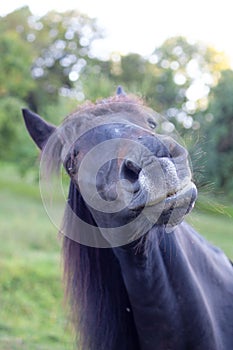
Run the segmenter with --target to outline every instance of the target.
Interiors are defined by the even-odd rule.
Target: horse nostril
[[[129,180],[130,182],[134,182],[138,180],[139,174],[141,170],[141,167],[139,166],[134,162],[130,160],[126,159],[123,164],[122,172],[123,178]]]
[[[140,173],[141,169],[141,167],[139,166],[134,162],[130,160],[125,160],[125,166],[130,170],[133,172],[138,175]]]

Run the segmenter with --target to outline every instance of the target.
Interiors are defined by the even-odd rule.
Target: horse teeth
[[[167,194],[167,198],[171,197],[177,194],[177,192],[175,192]]]

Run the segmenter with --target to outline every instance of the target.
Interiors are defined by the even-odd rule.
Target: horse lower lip
[[[165,201],[165,209],[168,209],[174,206],[177,208],[186,208],[187,206],[187,212],[189,212],[193,206],[194,201],[195,203],[196,195],[197,191],[195,185],[191,182],[187,184],[173,195],[172,196],[168,196]]]
[[[186,184],[180,189],[173,194],[166,197],[166,203],[173,202],[185,196],[188,198],[190,196],[186,194],[192,193],[195,185],[191,182],[187,184]]]

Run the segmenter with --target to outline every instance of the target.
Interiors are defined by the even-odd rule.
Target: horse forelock
[[[64,119],[63,123],[56,128],[55,132],[51,135],[44,148],[42,153],[43,163],[45,172],[49,177],[54,171],[58,172],[72,146],[80,136],[92,128],[96,125],[106,124],[111,122],[111,118],[115,115],[115,122],[122,117],[132,123],[138,123],[143,127],[148,127],[146,120],[152,115],[157,114],[150,109],[146,107],[140,99],[133,96],[124,96],[120,95],[101,100],[94,103],[87,102],[80,107],[74,112]]]
[[[105,99],[98,100],[94,103],[88,101],[79,107],[64,120],[66,121],[75,118],[80,115],[91,115],[92,117],[97,116],[104,115],[121,111],[132,111],[139,110],[139,106],[140,107],[144,106],[144,101],[136,96],[130,95],[125,96],[121,95],[119,96],[115,96],[109,97]]]

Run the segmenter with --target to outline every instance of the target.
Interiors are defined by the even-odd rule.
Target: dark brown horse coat
[[[51,162],[56,166],[63,163],[71,179],[64,224],[63,250],[64,254],[64,278],[80,349],[91,350],[233,350],[233,271],[231,263],[221,251],[207,242],[187,224],[183,222],[183,217],[192,209],[196,196],[196,189],[192,182],[187,159],[187,152],[170,138],[163,138],[151,132],[150,127],[155,128],[156,122],[148,111],[137,102],[124,96],[106,100],[99,104],[86,107],[65,120],[63,125],[50,145],[48,139],[56,133],[56,129],[28,110],[23,111],[26,125],[30,134],[38,146],[44,150],[49,145],[48,168]],[[112,141],[122,139],[122,144],[114,144],[117,157],[109,159],[100,168],[96,177],[87,173],[80,179],[76,177],[81,168],[81,164],[94,147],[99,147],[105,140]],[[89,197],[81,190],[93,185],[96,187],[100,197],[110,205],[115,200],[121,210],[103,211],[85,198]],[[84,222],[97,231],[101,239],[95,244],[84,245],[82,227],[72,220],[69,208]],[[118,245],[109,233],[114,228],[124,227],[130,223],[129,238],[123,243]],[[65,157],[61,156],[66,144],[65,138],[71,140],[72,147],[68,147]],[[130,146],[128,140],[139,143],[140,150]],[[115,185],[120,178],[127,181],[117,189]],[[150,225],[153,214],[157,219]],[[162,200],[162,210],[157,209]],[[140,221],[133,221],[139,216]],[[140,234],[140,229],[146,232]],[[128,202],[129,192],[131,196]]]

